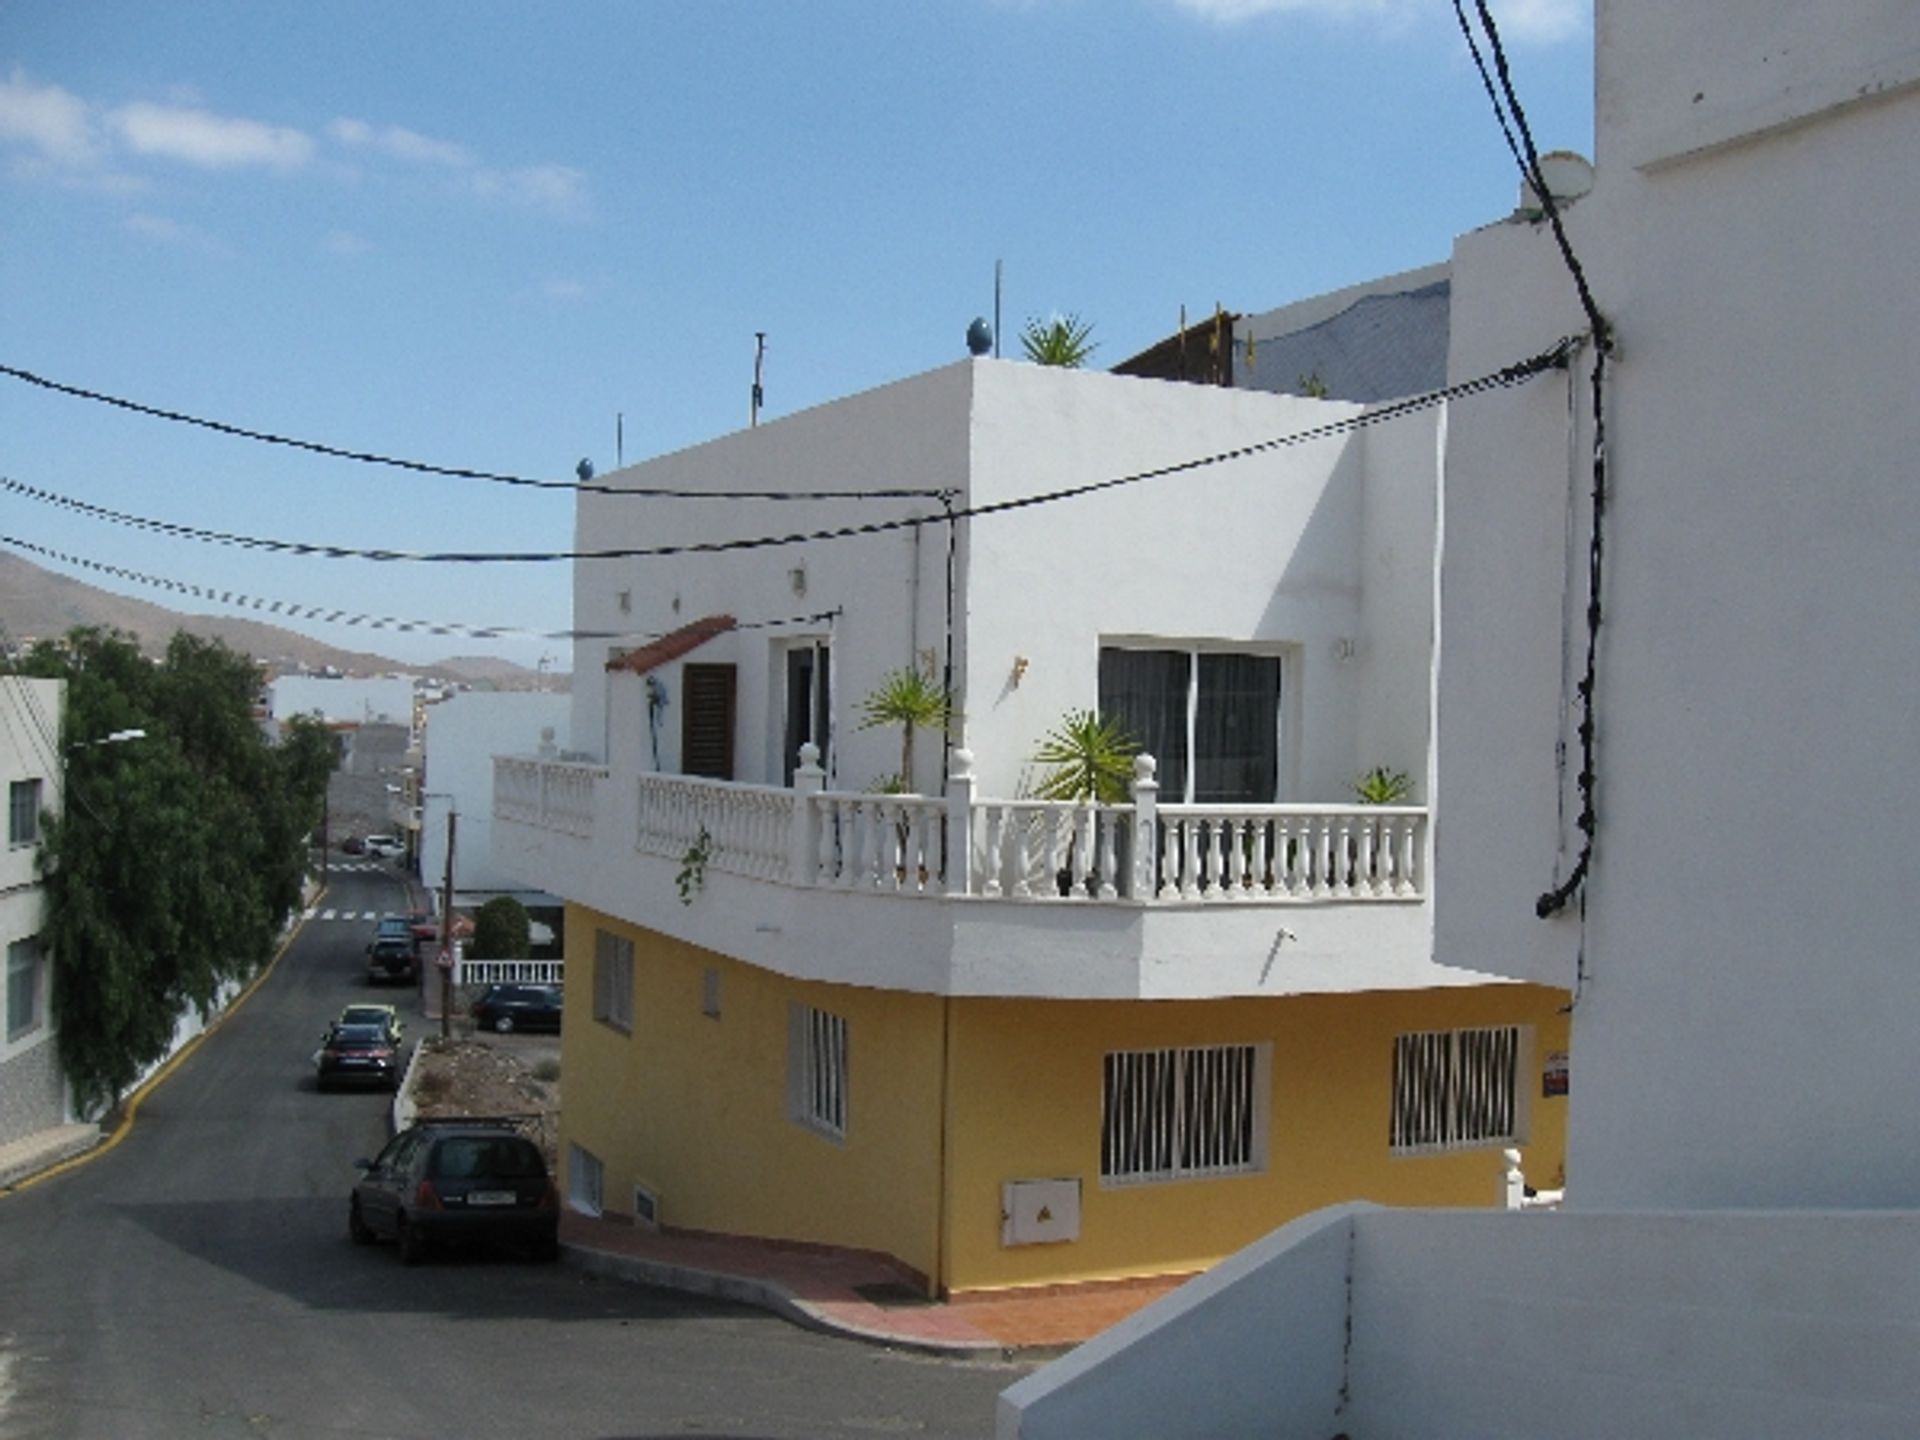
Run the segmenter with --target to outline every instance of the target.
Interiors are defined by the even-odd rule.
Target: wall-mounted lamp
[[[1331,646],[1332,657],[1336,662],[1344,664],[1353,661],[1357,655],[1357,643],[1352,637],[1342,636],[1334,639]]]
[[[795,595],[805,595],[807,588],[807,573],[805,567],[801,565],[793,568],[789,571],[789,580],[791,589]]]
[[[1011,673],[1011,685],[1016,688],[1020,685],[1030,665],[1028,657],[1021,655],[1014,658]]]

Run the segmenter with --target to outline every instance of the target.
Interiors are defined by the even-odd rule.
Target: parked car
[[[406,854],[406,847],[403,841],[394,835],[369,835],[363,843],[366,854],[382,858],[398,858]]]
[[[378,921],[374,938],[367,947],[367,979],[370,984],[391,980],[412,982],[417,976],[417,947],[410,921],[404,916],[386,916]]]
[[[564,999],[561,986],[549,985],[498,983],[487,986],[471,1005],[470,1011],[478,1027],[504,1033],[516,1030],[560,1032]]]
[[[337,1022],[331,1024],[314,1059],[317,1088],[324,1090],[338,1083],[378,1084],[390,1089],[397,1086],[400,1074],[397,1046],[380,1024],[345,1024]]]
[[[350,835],[341,840],[339,848],[343,854],[352,855],[359,855],[365,852],[365,842],[361,837]]]
[[[425,1258],[429,1247],[442,1242],[509,1243],[527,1248],[535,1260],[550,1261],[558,1257],[559,1198],[539,1148],[505,1121],[477,1119],[437,1119],[418,1122],[396,1134],[374,1159],[353,1162],[362,1173],[351,1192],[348,1223],[350,1237],[359,1245],[389,1237],[397,1243],[402,1261],[410,1266]]]
[[[335,1023],[342,1025],[374,1025],[380,1028],[394,1047],[400,1047],[404,1033],[404,1023],[400,1018],[396,1007],[386,1004],[361,1002],[347,1005],[343,1010]]]

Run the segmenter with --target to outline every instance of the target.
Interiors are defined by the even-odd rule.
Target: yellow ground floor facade
[[[942,1295],[1200,1270],[1299,1214],[1336,1202],[1485,1206],[1497,1203],[1503,1147],[1516,1143],[1529,1176],[1557,1184],[1564,1159],[1569,1028],[1564,991],[1510,984],[1423,991],[1161,1002],[953,998],[791,980],[580,907],[568,906],[561,1140],[563,1181],[574,1201],[676,1227],[884,1251]]]

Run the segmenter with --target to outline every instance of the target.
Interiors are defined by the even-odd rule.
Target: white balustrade
[[[795,886],[936,896],[949,894],[1067,903],[1314,903],[1418,900],[1423,895],[1427,810],[1420,806],[1161,804],[1151,757],[1137,757],[1130,804],[980,798],[970,753],[956,749],[945,797],[826,791],[817,750],[806,746],[791,789],[654,773],[637,776],[638,850],[678,860],[706,836],[707,868]],[[504,757],[495,761],[494,815],[591,840],[608,770],[593,765]]]
[[[707,870],[787,883],[795,792],[786,788],[742,784],[676,775],[644,774],[638,777],[637,850],[677,860],[697,846],[705,851]]]
[[[605,767],[516,757],[495,757],[493,814],[500,818],[590,840],[594,832],[596,785],[609,774]]]

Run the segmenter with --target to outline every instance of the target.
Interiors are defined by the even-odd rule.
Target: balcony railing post
[[[977,784],[973,766],[974,756],[968,748],[960,747],[951,751],[945,827],[945,893],[965,895],[972,893],[972,867],[971,820]]]
[[[818,829],[814,822],[812,797],[822,793],[825,778],[818,747],[810,741],[799,747],[799,763],[793,780],[794,800],[789,831],[789,883],[810,888],[818,882]]]
[[[1153,756],[1144,753],[1136,756],[1133,762],[1132,796],[1134,805],[1133,820],[1132,873],[1127,891],[1130,897],[1145,901],[1150,900],[1156,895],[1159,870],[1158,843],[1156,762]]]

